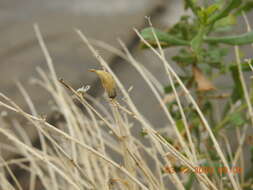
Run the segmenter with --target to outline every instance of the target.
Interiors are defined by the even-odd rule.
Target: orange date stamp
[[[190,173],[205,174],[213,174],[214,172],[218,172],[220,174],[226,174],[230,173],[235,174],[241,174],[242,172],[242,168],[237,166],[229,168],[222,166],[219,167],[203,166],[194,167],[193,169],[189,169],[188,167],[182,167],[175,169],[177,168],[169,167],[168,166],[164,168],[164,172],[170,174],[176,173],[179,172],[185,174]]]

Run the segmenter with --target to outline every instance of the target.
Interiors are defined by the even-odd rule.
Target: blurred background
[[[36,108],[40,114],[50,114],[52,111],[50,107],[50,97],[47,92],[37,85],[32,84],[32,78],[39,78],[37,68],[41,68],[47,71],[46,61],[40,48],[34,32],[33,26],[36,22],[39,26],[54,63],[58,77],[63,79],[76,88],[86,85],[91,85],[90,94],[98,98],[102,96],[103,90],[98,83],[98,78],[87,70],[92,68],[99,69],[99,64],[75,32],[75,28],[82,30],[87,37],[105,42],[116,47],[120,47],[117,40],[119,38],[126,44],[136,59],[142,62],[162,83],[166,84],[167,80],[162,67],[157,64],[158,60],[153,54],[148,51],[144,51],[139,48],[138,39],[132,28],[142,29],[148,25],[145,16],[151,16],[152,23],[158,28],[165,29],[171,26],[179,19],[183,12],[183,1],[177,0],[69,0],[0,0],[0,91],[7,95],[14,100],[21,106],[26,108],[27,106],[15,82],[20,81],[27,91],[35,104]],[[167,119],[158,111],[161,109],[157,101],[151,96],[149,96],[150,90],[137,73],[131,66],[112,53],[100,50],[101,54],[119,77],[127,88],[133,87],[131,94],[141,112],[158,128],[166,125]],[[239,22],[237,26],[236,32],[246,31],[246,26]],[[32,128],[27,127],[27,131],[35,142],[37,137],[35,136]],[[14,154],[3,154],[5,160],[16,155]],[[168,58],[176,49],[166,50]],[[220,82],[226,83],[228,81],[224,80]],[[20,177],[24,177],[21,172]]]
[[[61,77],[75,85],[90,84],[96,77],[86,70],[99,66],[96,61],[77,35],[74,30],[76,28],[80,29],[90,38],[106,42],[114,46],[119,47],[117,38],[121,39],[129,46],[133,47],[136,39],[133,30],[134,27],[140,29],[146,24],[145,15],[157,15],[164,11],[165,7],[162,6],[162,1],[146,0],[74,0],[70,1],[66,0],[26,0],[22,1],[8,0],[0,0],[0,30],[1,34],[0,39],[0,86],[2,91],[9,95],[21,104],[24,104],[15,83],[16,79],[26,86],[32,98],[37,102],[47,99],[41,89],[33,85],[29,85],[29,79],[37,76],[36,67],[46,68],[45,60],[34,33],[33,24],[37,23],[41,30],[44,39],[48,47],[59,77]],[[102,52],[103,57],[109,62],[112,60],[114,55],[106,52]],[[39,109],[45,111],[41,105]]]

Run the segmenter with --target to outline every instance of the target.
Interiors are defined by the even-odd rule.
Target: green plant
[[[252,70],[252,59],[240,60],[244,58],[238,47],[244,45],[253,43],[253,34],[245,16],[245,12],[250,11],[253,6],[253,1],[230,0],[226,1],[222,0],[211,1],[185,0],[185,9],[190,9],[194,16],[183,15],[178,22],[166,31],[159,30],[151,26],[141,31],[142,43],[143,48],[163,48],[179,47],[178,53],[171,58],[183,73],[178,76],[181,80],[194,95],[201,110],[205,117],[211,125],[211,130],[218,139],[222,138],[225,130],[246,131],[248,127],[252,125],[252,111],[251,102],[253,98],[253,93],[248,91],[243,75]],[[182,107],[188,121],[188,123],[183,122],[184,117],[180,111],[177,99],[171,97],[175,92],[175,88],[182,93],[182,88],[177,79],[172,83],[164,87],[164,92],[170,97],[165,99],[168,109],[175,119],[180,133],[184,134],[186,128],[189,128],[196,138],[198,150],[202,152],[201,148],[203,141],[201,140],[203,135],[203,122],[193,105],[186,102]],[[235,35],[230,34],[236,24],[238,17],[243,15],[249,30],[243,34]],[[231,75],[233,81],[221,86],[213,84],[224,76],[228,79]],[[208,164],[211,165],[211,162],[216,162],[220,159],[216,151],[210,151]],[[230,47],[234,47],[235,53],[235,60],[227,60],[226,57],[231,51]],[[206,140],[206,147],[213,147],[211,138],[209,136]],[[248,181],[253,174],[251,171],[247,176]],[[222,88],[229,89],[225,94]],[[153,46],[151,47],[144,42],[144,40]],[[184,97],[184,93],[180,94],[182,100]],[[232,159],[228,164],[233,166]],[[193,179],[190,176],[187,184]],[[229,188],[228,184],[225,188]],[[205,158],[209,157],[206,154]]]

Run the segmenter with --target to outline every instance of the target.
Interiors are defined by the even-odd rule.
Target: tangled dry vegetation
[[[203,133],[200,140],[204,142],[208,138],[212,143],[222,166],[228,168],[238,165],[242,156],[241,152],[243,142],[238,142],[237,153],[232,158],[232,165],[228,162],[227,153],[230,149],[229,140],[225,144],[229,149],[222,147],[193,97],[166,59],[161,48],[155,49],[136,32],[144,43],[161,59],[160,63],[166,73],[173,90],[173,97],[177,104],[177,108],[182,116],[185,129],[185,133],[181,133],[175,121],[164,102],[164,94],[158,87],[160,82],[149,71],[130,54],[124,44],[120,41],[123,51],[114,48],[108,45],[99,44],[109,51],[113,52],[129,62],[139,73],[149,86],[160,105],[167,118],[171,128],[170,133],[166,129],[161,132],[155,130],[156,127],[151,125],[148,118],[146,118],[139,112],[127,91],[117,77],[117,73],[113,72],[86,37],[77,29],[77,33],[92,52],[101,65],[102,69],[99,73],[95,71],[101,78],[104,86],[109,95],[106,99],[108,106],[104,105],[88,95],[87,88],[73,89],[67,81],[58,80],[51,58],[37,26],[35,26],[35,32],[47,62],[49,73],[39,70],[40,78],[36,82],[48,91],[51,95],[59,112],[63,115],[64,120],[57,126],[52,125],[44,118],[39,115],[24,88],[20,85],[22,93],[31,111],[27,113],[12,100],[1,92],[0,106],[9,112],[15,112],[23,117],[36,128],[40,140],[41,148],[34,147],[30,139],[18,122],[14,122],[13,126],[14,130],[6,129],[3,125],[0,129],[0,133],[10,140],[12,144],[0,146],[6,151],[13,151],[22,157],[10,160],[1,159],[0,166],[0,189],[7,190],[17,189],[22,190],[19,180],[15,176],[10,167],[16,165],[29,173],[29,190],[35,190],[38,182],[42,185],[42,189],[59,190],[74,189],[79,190],[83,189],[102,190],[122,189],[137,190],[165,190],[172,186],[177,190],[192,189],[242,189],[243,181],[240,173],[230,173],[222,174],[215,172],[211,175],[207,172],[197,172],[197,168],[203,163],[208,161],[208,147],[203,143],[200,149],[196,147],[197,138],[188,127],[188,120],[182,108],[182,98],[193,106],[202,122],[198,127],[202,128]],[[132,135],[131,128],[136,127],[133,122],[139,125],[145,137]],[[114,89],[116,84],[118,93],[122,94],[124,101],[118,102]],[[177,91],[173,81],[178,81],[180,88],[181,94]],[[167,141],[166,136],[172,136],[176,137],[173,142]],[[245,136],[245,130],[241,130],[240,139]],[[8,182],[7,176],[12,179],[13,183]],[[76,100],[82,105],[77,107]],[[224,135],[224,139],[229,138]]]

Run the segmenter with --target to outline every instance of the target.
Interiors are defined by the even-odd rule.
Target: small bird
[[[101,81],[103,87],[107,93],[109,98],[113,99],[117,96],[116,89],[116,83],[114,79],[111,74],[103,70],[99,70],[92,69],[88,70],[91,72],[95,72],[99,77]]]

